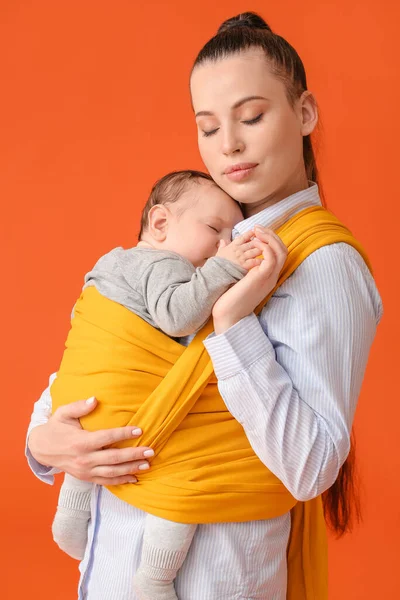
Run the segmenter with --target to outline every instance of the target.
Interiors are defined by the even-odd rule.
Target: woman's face
[[[260,49],[255,48],[214,62],[207,62],[195,68],[191,78],[191,94],[198,130],[198,144],[203,161],[216,183],[232,197],[243,204],[247,216],[257,213],[265,207],[307,187],[307,181],[303,157],[303,136],[312,132],[318,119],[313,96],[306,91],[292,108],[287,98],[285,84],[271,73],[265,56]]]

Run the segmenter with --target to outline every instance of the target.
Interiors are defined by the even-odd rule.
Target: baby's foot
[[[173,581],[163,581],[149,578],[140,568],[134,576],[133,584],[134,590],[138,600],[178,600],[178,596],[176,594]]]
[[[82,560],[83,558],[87,542],[87,537],[88,525],[90,518],[90,512],[84,511],[80,511],[68,508],[58,506],[57,511],[52,526],[53,539],[62,550],[74,559]]]

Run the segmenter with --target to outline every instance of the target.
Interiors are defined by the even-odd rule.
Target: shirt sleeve
[[[57,374],[52,374],[49,379],[49,386],[45,389],[40,398],[34,405],[34,407],[27,433],[25,448],[25,454],[28,464],[35,476],[45,483],[52,484],[54,483],[54,475],[60,472],[58,469],[41,465],[32,455],[28,446],[28,440],[31,430],[39,425],[45,424],[50,418],[52,411],[52,402],[50,392],[50,388]]]
[[[230,412],[242,425],[253,449],[263,463],[280,479],[296,499],[304,501],[319,495],[333,484],[350,449],[350,432],[370,349],[382,311],[382,304],[373,280],[361,256],[352,248],[344,244],[337,244],[319,249],[305,260],[270,300],[258,320],[253,313],[219,336],[212,335],[205,342],[219,381],[219,390]]]
[[[158,328],[168,335],[174,337],[182,337],[192,334],[203,326],[210,317],[214,303],[230,286],[238,281],[246,274],[246,270],[223,258],[213,257],[207,260],[204,266],[195,269],[189,262],[177,256],[176,258],[169,257],[154,261],[149,267],[141,279],[141,288],[149,314]]]

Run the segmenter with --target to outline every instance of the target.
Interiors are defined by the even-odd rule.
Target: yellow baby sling
[[[256,457],[240,424],[231,416],[219,394],[211,360],[202,342],[214,330],[211,319],[197,334],[188,347],[184,347],[122,306],[104,297],[93,286],[84,290],[76,304],[63,358],[57,377],[51,388],[53,408],[94,395],[99,403],[93,413],[81,419],[82,426],[88,430],[133,425],[143,428],[143,435],[140,439],[123,442],[117,446],[150,446],[156,452],[150,470],[140,475],[137,485],[109,486],[109,490],[119,498],[145,511],[170,520],[185,523],[241,522],[275,518],[291,510],[292,525],[288,554],[288,600],[325,600],[327,596],[327,544],[321,497],[305,503],[297,502],[276,476]],[[312,252],[326,245],[344,242],[356,248],[368,263],[362,247],[336,217],[321,207],[312,207],[298,213],[276,231],[288,248],[288,256],[276,287],[258,308],[258,313],[273,293]]]

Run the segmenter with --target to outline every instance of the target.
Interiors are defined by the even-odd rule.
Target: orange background
[[[181,0],[141,2],[134,0],[2,1],[0,5],[0,54],[1,74],[0,119],[2,335],[2,417],[1,422],[2,519],[0,556],[2,599],[69,600],[76,597],[77,565],[52,544],[50,526],[58,490],[45,485],[32,476],[23,457],[24,436],[32,405],[47,384],[47,376],[57,368],[69,323],[69,313],[82,284],[83,275],[100,255],[114,246],[134,244],[139,212],[155,179],[176,168],[201,168],[188,92],[188,75],[196,53],[224,19],[247,9],[258,11],[297,48],[308,69],[309,86],[319,99],[322,121],[319,145],[319,162],[328,206],[347,223],[368,249],[385,306],[385,316],[373,347],[356,419],[359,463],[363,479],[364,523],[351,537],[330,544],[330,587],[332,600],[390,599],[398,597],[398,540],[400,532],[398,353],[400,322],[396,307],[399,272],[395,245],[399,238],[398,176],[399,104],[398,4],[393,0],[361,0],[250,2],[205,0],[192,4]]]

